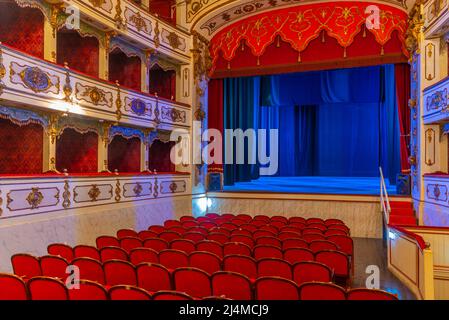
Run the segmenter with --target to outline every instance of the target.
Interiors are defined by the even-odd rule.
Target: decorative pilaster
[[[142,61],[141,74],[141,90],[148,93],[149,91],[149,82],[150,80],[149,73],[151,58],[155,51],[154,49],[146,49],[145,52],[144,61]]]
[[[141,171],[144,172],[149,172],[149,156],[150,138],[150,134],[152,130],[152,129],[147,128],[143,130],[144,134],[144,138],[141,142]]]
[[[49,117],[48,125],[46,129],[46,134],[44,134],[43,149],[43,172],[50,172],[59,173],[56,168],[56,141],[60,131],[59,124],[59,115],[55,114],[51,114]]]
[[[108,157],[109,135],[109,131],[113,123],[109,122],[101,122],[99,130],[100,134],[100,138],[98,140],[98,171],[101,172],[110,172],[108,168]]]
[[[52,5],[50,18],[44,20],[44,59],[51,61],[56,63],[57,59],[57,38],[58,16],[61,9],[61,5]]]

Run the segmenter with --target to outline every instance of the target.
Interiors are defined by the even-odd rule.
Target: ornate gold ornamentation
[[[179,49],[181,42],[179,36],[175,33],[177,32],[170,32],[168,36],[167,35],[167,39],[168,41],[170,46],[174,49]]]
[[[93,86],[85,86],[78,82],[75,87],[75,95],[78,100],[82,100],[86,101],[95,105],[102,105],[107,107],[112,108],[113,96],[112,92],[106,91]]]
[[[96,8],[101,8],[102,5],[106,3],[106,1],[104,0],[87,0]]]
[[[56,31],[58,27],[58,17],[63,8],[63,4],[62,3],[58,3],[56,4],[52,4],[51,7],[50,24],[52,27],[52,34],[53,38],[56,38]]]
[[[121,121],[120,120],[122,116],[121,108],[122,108],[121,94],[120,85],[118,81],[116,81],[117,91],[116,108],[116,113],[117,121]]]
[[[422,4],[418,1],[413,8],[410,13],[410,17],[408,23],[408,28],[405,34],[405,45],[410,54],[411,58],[415,52],[419,55],[419,46],[418,46],[420,39],[420,34],[422,30],[424,23],[424,19],[421,13]]]
[[[119,180],[117,179],[115,191],[115,200],[116,202],[120,202],[121,198],[121,185]]]
[[[156,48],[158,48],[160,45],[160,34],[159,23],[156,19],[156,22],[154,32],[154,36],[153,40]]]
[[[157,177],[156,176],[155,181],[153,187],[153,195],[156,199],[158,197],[159,193],[159,186]]]
[[[6,69],[3,63],[3,52],[1,48],[0,49],[0,95],[4,94],[3,93],[3,90],[5,86],[2,80],[5,77],[6,73]],[[1,45],[1,41],[0,43]]]
[[[64,184],[63,201],[62,206],[63,204],[64,209],[68,209],[70,207],[71,203],[70,198],[71,194],[69,190],[69,184],[67,180],[65,180]]]
[[[101,123],[101,129],[102,135],[101,137],[104,144],[104,147],[107,148],[110,141],[109,136],[109,131],[112,125],[112,123],[106,121]],[[106,161],[105,166],[107,169],[107,163]]]
[[[130,15],[129,21],[135,25],[135,26],[138,31],[139,32],[143,30],[147,33],[148,33],[147,25],[146,24],[145,19],[141,16],[139,11],[131,16]]]
[[[172,182],[169,186],[169,188],[171,192],[171,193],[175,193],[177,189],[177,187],[178,187],[176,182]]]
[[[59,115],[55,114],[50,114],[48,124],[47,130],[47,134],[51,137],[51,144],[55,144],[56,138],[59,134],[60,130],[59,125]]]
[[[72,102],[72,98],[70,97],[73,91],[70,80],[70,74],[67,61],[66,63],[65,61],[64,65],[66,72],[65,84],[63,88],[64,96],[65,94],[64,100],[67,102]]]
[[[122,29],[124,27],[122,15],[121,2],[121,0],[117,0],[117,3],[115,9],[116,9],[116,13],[114,19],[116,23],[116,25],[118,29]]]
[[[0,189],[0,216],[2,216],[3,212],[2,206],[3,204],[3,198],[1,196],[2,192]]]
[[[95,183],[91,188],[88,193],[88,195],[92,202],[97,201],[98,197],[100,196],[101,192],[97,185]]]
[[[133,189],[134,194],[138,197],[140,196],[143,190],[143,188],[141,184],[137,183],[136,183],[135,187]]]
[[[31,207],[31,209],[36,209],[42,202],[42,201],[44,198],[43,194],[39,191],[39,188],[32,188],[32,190],[28,195],[26,199],[28,203]]]

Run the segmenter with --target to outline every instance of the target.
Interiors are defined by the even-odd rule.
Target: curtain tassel
[[[366,38],[366,27],[367,26],[363,25],[363,38]]]
[[[244,51],[245,48],[244,43],[242,40],[241,47],[241,51]]]
[[[381,55],[384,55],[384,48],[382,44],[381,49]]]
[[[323,30],[322,33],[322,39],[321,40],[323,44],[325,41],[325,30]]]
[[[301,52],[298,52],[298,63],[302,62],[301,61]]]
[[[277,36],[277,40],[276,47],[279,48],[280,46],[280,36]]]
[[[260,58],[261,57],[257,56],[257,66],[260,66]]]
[[[230,70],[231,68],[230,62],[228,60],[227,65],[227,69]]]
[[[343,57],[346,58],[347,58],[346,46],[345,48],[344,46],[344,50]]]

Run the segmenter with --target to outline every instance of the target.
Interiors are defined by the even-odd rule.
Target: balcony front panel
[[[425,124],[437,123],[447,121],[449,121],[449,76],[439,82],[427,88],[423,92],[423,119]]]

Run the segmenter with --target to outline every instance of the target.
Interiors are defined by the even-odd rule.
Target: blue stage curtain
[[[379,176],[378,166],[382,167],[387,178],[394,184],[396,175],[400,170],[400,129],[397,108],[394,65],[291,74],[268,77],[224,79],[225,95],[225,128],[242,128],[279,129],[279,159],[278,176],[342,176],[375,177]],[[229,185],[239,181],[247,181],[258,178],[259,165],[228,165],[224,167],[225,184]]]

